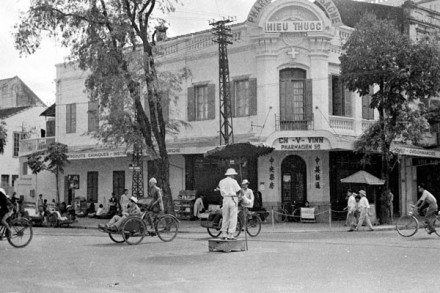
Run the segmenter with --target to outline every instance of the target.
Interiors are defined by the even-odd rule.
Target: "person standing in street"
[[[121,211],[124,212],[126,212],[128,207],[128,205],[130,202],[130,196],[128,194],[128,189],[124,189],[124,193],[121,195],[120,200]]]
[[[195,219],[198,219],[200,213],[202,213],[205,209],[204,205],[203,200],[205,196],[204,195],[200,195],[195,201],[193,209],[193,214]]]
[[[37,200],[36,207],[37,210],[40,215],[43,216],[44,212],[44,204],[43,195],[41,194],[39,194],[39,196]]]
[[[437,231],[434,229],[433,223],[435,219],[435,215],[438,209],[437,201],[435,197],[428,191],[427,192],[426,187],[424,183],[422,183],[418,185],[418,191],[422,194],[420,198],[416,203],[416,207],[420,209],[427,206],[427,211],[426,209],[425,217],[429,231],[428,234],[431,234]]]
[[[359,221],[355,230],[355,231],[359,231],[359,230],[362,226],[363,222],[365,221],[370,230],[367,231],[374,231],[374,230],[369,217],[369,211],[370,207],[368,199],[366,197],[366,193],[364,190],[360,190],[359,193],[361,197],[360,201],[359,202],[360,216]]]
[[[355,204],[355,199],[353,193],[354,192],[350,189],[348,189],[347,192],[346,196],[347,202],[347,207],[345,208],[347,211],[347,215],[345,225],[346,226],[352,227],[353,223],[354,210],[356,203]]]
[[[223,201],[222,214],[223,218],[221,232],[222,230],[222,239],[235,240],[233,234],[236,230],[238,209],[239,195],[241,192],[241,188],[237,181],[234,178],[237,174],[234,168],[229,168],[225,174],[226,178],[222,179],[219,183],[219,187],[222,198],[223,196]]]

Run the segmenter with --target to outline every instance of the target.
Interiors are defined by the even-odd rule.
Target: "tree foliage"
[[[6,122],[2,120],[0,120],[0,154],[3,154],[5,149],[7,139],[7,135]]]
[[[390,20],[378,20],[374,15],[366,14],[359,23],[350,38],[343,46],[344,53],[340,57],[342,79],[349,90],[356,91],[362,96],[369,95],[374,87],[370,107],[379,110],[379,121],[363,134],[355,146],[358,151],[369,153],[379,151],[382,156],[382,175],[388,185],[388,178],[393,166],[393,155],[390,150],[391,143],[396,140],[415,143],[419,140],[428,126],[427,122],[420,114],[420,110],[417,106],[418,101],[426,99],[437,94],[440,86],[440,53],[437,38],[425,38],[418,42],[414,42],[407,36],[402,34]]]
[[[165,139],[167,131],[176,130],[181,122],[173,121],[167,125],[163,115],[163,107],[170,97],[170,92],[177,89],[177,81],[187,76],[188,71],[162,79],[156,68],[155,58],[157,54],[154,38],[155,27],[164,21],[153,17],[153,12],[170,13],[179,0],[34,0],[27,14],[24,14],[16,28],[15,39],[17,48],[23,53],[31,54],[39,47],[43,36],[56,37],[66,47],[70,49],[70,59],[88,74],[85,84],[90,100],[99,102],[101,117],[100,129],[98,136],[105,142],[132,144],[141,140],[148,151],[153,153],[158,172],[158,180],[165,192],[165,205],[169,213],[173,211],[171,194],[169,184],[169,165]],[[168,86],[163,86],[164,81]]]
[[[33,153],[27,157],[28,161],[27,162],[29,167],[34,175],[46,170],[56,175],[56,179],[57,201],[60,202],[59,187],[59,175],[64,173],[64,169],[69,162],[67,156],[68,149],[67,145],[60,143],[51,143],[48,147],[47,151],[43,153]]]

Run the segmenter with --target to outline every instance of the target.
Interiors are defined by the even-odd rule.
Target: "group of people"
[[[98,227],[103,230],[117,231],[126,218],[130,216],[140,217],[142,215],[142,211],[138,204],[138,199],[134,196],[129,196],[129,192],[125,188],[124,192],[119,201],[119,205],[121,209],[120,213],[115,212],[115,213],[107,224],[103,225],[99,225]],[[162,191],[157,185],[157,181],[154,177],[149,180],[149,188],[150,186],[149,194],[150,202],[147,206],[147,219],[150,225],[153,226],[153,220],[154,216],[161,215],[164,211],[164,207]],[[111,197],[115,200],[110,201],[114,204],[110,206],[110,210],[115,211],[117,204],[115,197]]]
[[[370,207],[368,199],[367,199],[365,190],[361,190],[357,193],[348,188],[346,197],[348,201],[347,206],[347,214],[346,225],[350,226],[349,232],[355,231],[359,231],[365,220],[365,222],[368,227],[368,231],[375,231],[371,223],[370,217],[369,212],[370,214]]]

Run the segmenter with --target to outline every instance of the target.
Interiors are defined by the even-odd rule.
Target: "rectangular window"
[[[204,85],[205,86],[199,86],[195,87],[195,109],[196,117],[195,117],[197,121],[203,120],[207,120],[208,118],[208,86]]]
[[[51,119],[46,121],[46,137],[54,137],[55,135],[55,119]]]
[[[19,153],[20,136],[20,133],[18,132],[14,132],[13,135],[13,157],[18,157]]]
[[[9,185],[9,175],[1,175],[1,186],[4,187],[8,187]]]
[[[12,175],[12,186],[14,187],[16,183],[17,179],[18,181],[19,176],[17,175]]]
[[[98,102],[89,102],[88,105],[88,131],[91,132],[98,131],[99,127],[98,104]]]
[[[67,104],[66,107],[66,133],[75,133],[76,131],[76,104]]]
[[[245,80],[240,80],[234,81],[234,94],[233,92],[234,101],[232,101],[232,103],[234,107],[233,112],[235,115],[232,116],[236,117],[240,117],[249,116],[250,114],[250,99],[249,84],[249,80],[247,79]]]
[[[335,75],[330,75],[330,83],[331,83],[329,91],[329,111],[330,115],[352,117],[352,96],[350,91],[344,87],[342,81],[340,77]]]
[[[22,175],[28,175],[28,163],[26,162],[24,162],[22,166]]]

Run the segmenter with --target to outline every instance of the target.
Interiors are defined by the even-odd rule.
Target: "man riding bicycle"
[[[9,233],[11,232],[11,229],[8,223],[7,224],[7,219],[9,218],[11,214],[9,208],[11,205],[12,204],[8,197],[7,198],[6,193],[4,189],[2,188],[0,188],[0,214],[1,224],[6,227]]]
[[[425,218],[427,223],[428,229],[428,234],[432,234],[436,231],[433,225],[433,223],[436,217],[435,216],[438,210],[437,200],[436,199],[430,192],[426,190],[426,187],[424,183],[422,183],[418,185],[418,191],[422,193],[422,194],[421,198],[417,201],[416,206],[419,210],[420,214],[421,210],[426,208],[427,205],[427,209],[425,214]]]

